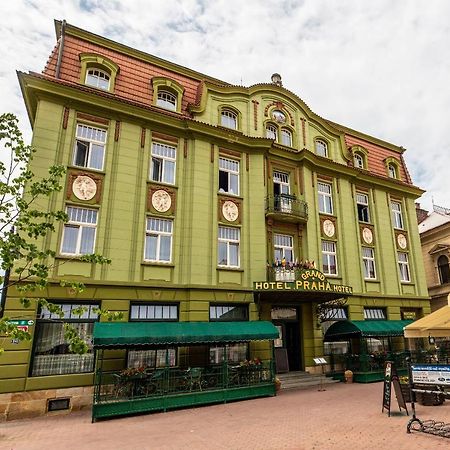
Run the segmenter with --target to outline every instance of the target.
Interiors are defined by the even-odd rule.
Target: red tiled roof
[[[387,174],[385,162],[386,158],[392,157],[398,162],[400,170],[400,180],[411,185],[411,180],[405,166],[403,159],[399,153],[368,141],[361,138],[350,135],[346,133],[345,136],[345,141],[348,147],[356,145],[363,147],[367,150],[368,156],[367,166],[370,172],[387,178]]]
[[[116,79],[114,92],[115,96],[149,105],[152,104],[152,90],[151,79],[156,76],[166,77],[176,81],[184,87],[182,106],[182,112],[186,113],[188,104],[196,102],[197,93],[199,82],[183,75],[152,65],[146,62],[107,48],[80,39],[66,34],[60,71],[60,78],[64,80],[79,83],[81,67],[79,53],[93,53],[107,57],[118,65],[120,69]],[[57,57],[57,46],[53,51],[43,72],[46,75],[54,77],[55,73]]]

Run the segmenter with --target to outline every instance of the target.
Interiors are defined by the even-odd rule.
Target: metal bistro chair
[[[187,373],[189,386],[189,390],[191,391],[197,387],[201,392],[202,390],[202,375],[203,369],[201,368],[196,367],[188,369]]]

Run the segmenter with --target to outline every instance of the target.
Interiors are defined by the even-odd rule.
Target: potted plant
[[[349,369],[344,372],[345,383],[353,383],[353,372]]]

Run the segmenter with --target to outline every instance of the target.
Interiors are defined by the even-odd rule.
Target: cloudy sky
[[[282,75],[284,86],[302,98],[314,112],[326,118],[406,148],[405,158],[415,184],[428,191],[420,201],[428,209],[434,204],[450,207],[450,139],[446,136],[450,125],[450,0],[281,0],[277,2],[243,0],[0,0],[1,63],[0,68],[0,112],[14,112],[20,117],[22,129],[29,140],[31,133],[15,71],[42,71],[49,55],[56,42],[53,19],[65,19],[69,23],[133,47],[234,84],[250,85],[269,81],[272,73],[277,72]]]

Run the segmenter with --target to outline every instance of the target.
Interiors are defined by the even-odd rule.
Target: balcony
[[[281,263],[275,263],[271,268],[270,265],[267,269],[268,273],[267,275],[268,281],[272,281],[293,282],[302,278],[300,276],[304,270],[312,269],[315,270],[315,263],[311,261],[302,262],[294,264],[282,266]]]
[[[294,223],[306,222],[308,218],[308,206],[305,201],[297,199],[295,195],[281,194],[279,195],[271,195],[266,197],[266,217],[271,217],[277,220]]]

